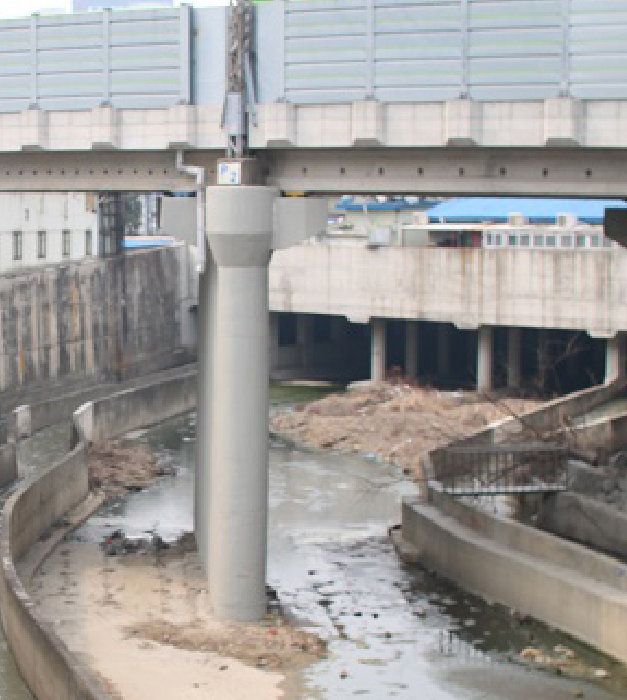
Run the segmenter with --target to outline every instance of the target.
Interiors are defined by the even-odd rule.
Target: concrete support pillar
[[[418,321],[407,321],[405,324],[405,375],[410,378],[416,378],[418,374]]]
[[[212,418],[213,374],[212,365],[215,334],[216,265],[208,250],[205,255],[205,271],[199,275],[198,322],[198,374],[197,425],[194,504],[194,519],[195,533],[199,558],[205,569],[209,571],[209,515],[207,507],[209,500],[210,448],[210,439]]]
[[[519,388],[521,384],[521,329],[513,327],[508,329],[508,349],[507,372],[507,385],[511,388]]]
[[[606,361],[605,382],[608,383],[624,375],[625,371],[625,337],[623,333],[617,332],[613,338],[609,338],[606,342]]]
[[[208,521],[209,563],[209,588],[214,614],[221,619],[252,620],[261,618],[267,609],[265,589],[267,536],[269,328],[268,295],[268,270],[272,241],[273,219],[273,202],[279,193],[275,188],[255,186],[207,187],[207,234],[211,251],[217,265],[213,365],[213,404],[220,409],[211,412],[211,430]]]
[[[437,328],[437,373],[440,379],[448,378],[450,371],[450,358],[449,335],[449,328],[447,324],[439,324]]]
[[[486,326],[481,326],[478,331],[477,364],[477,391],[489,391],[493,389],[492,379],[493,357],[493,331],[492,327]]]
[[[385,319],[377,318],[373,318],[370,323],[371,329],[371,381],[380,382],[385,380],[386,364],[386,323]]]

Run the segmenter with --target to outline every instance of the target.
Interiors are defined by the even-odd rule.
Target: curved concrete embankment
[[[402,510],[402,538],[415,549],[418,556],[425,564],[467,589],[554,625],[622,661],[627,663],[627,566],[616,560],[542,531],[495,516],[462,503],[433,489],[426,488],[426,500],[405,499]],[[571,419],[612,399],[625,389],[625,380],[593,388],[550,402],[518,419],[508,419],[452,444],[456,446],[499,442],[525,430],[542,434],[567,427]],[[443,449],[437,449],[425,456],[426,478],[437,480]]]
[[[66,514],[84,501],[89,494],[87,455],[88,441],[116,436],[129,430],[160,421],[194,407],[196,398],[196,371],[188,370],[166,380],[120,392],[85,404],[75,411],[73,421],[73,447],[65,457],[41,474],[26,482],[7,502],[2,517],[2,536],[0,540],[0,614],[8,643],[25,682],[39,700],[80,699],[104,700],[110,696],[103,684],[79,660],[72,656],[49,622],[40,617],[17,573],[16,563],[51,529],[61,522]]]

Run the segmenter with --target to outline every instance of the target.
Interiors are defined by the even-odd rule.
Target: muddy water
[[[285,612],[329,640],[329,658],[308,668],[289,690],[290,697],[334,699],[343,697],[451,699],[455,698],[554,699],[578,697],[595,698],[625,697],[622,668],[569,638],[530,621],[516,621],[509,612],[464,593],[419,568],[401,565],[387,538],[387,528],[399,520],[399,498],[412,489],[393,468],[356,457],[308,452],[273,440],[270,452],[270,539],[268,565],[268,582],[276,589]],[[167,539],[192,528],[192,505],[195,417],[192,413],[131,437],[151,444],[161,458],[176,465],[176,474],[99,512],[76,534],[95,542],[114,527],[136,536],[155,527]],[[604,686],[556,677],[554,673],[526,670],[514,662],[521,648],[532,646],[551,651],[558,643],[569,647],[593,669],[605,668],[611,676]]]

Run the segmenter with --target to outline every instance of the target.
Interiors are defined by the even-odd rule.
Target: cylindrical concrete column
[[[450,373],[450,362],[449,329],[448,324],[439,324],[437,327],[437,374],[440,379],[447,379]]]
[[[493,389],[492,380],[493,354],[493,329],[489,326],[481,326],[478,331],[477,364],[477,391],[489,391]]]
[[[418,321],[407,321],[405,324],[405,375],[410,378],[416,378],[418,374],[418,325]]]
[[[207,269],[199,274],[198,287],[197,330],[198,385],[196,413],[196,451],[194,497],[194,529],[199,557],[203,566],[208,567],[205,560],[207,527],[203,520],[203,516],[207,510],[207,503],[205,497],[205,483],[206,469],[208,465],[208,434],[207,429],[209,424],[206,411],[206,405],[208,397],[205,389],[206,378],[209,373],[207,351],[208,332],[207,323],[207,309],[209,305],[209,295],[207,287]]]
[[[205,253],[205,270],[199,276],[198,319],[198,385],[196,431],[196,449],[194,507],[194,519],[195,535],[199,557],[206,571],[209,567],[209,519],[208,506],[209,502],[210,442],[213,390],[213,366],[215,331],[216,275],[216,264],[208,249]]]
[[[509,388],[519,388],[521,384],[521,328],[512,327],[508,329],[508,350],[507,373],[507,383]]]
[[[385,319],[377,318],[373,318],[370,323],[371,331],[371,380],[375,382],[381,382],[385,380],[386,362],[386,323]]]
[[[260,618],[266,611],[265,585],[267,541],[268,455],[269,316],[268,307],[268,266],[272,242],[273,202],[279,193],[275,188],[247,186],[227,187],[207,187],[207,236],[217,266],[213,376],[213,405],[218,409],[211,412],[211,427],[208,540],[209,544],[209,590],[215,616],[222,619],[251,620]]]
[[[622,376],[625,372],[625,349],[624,334],[618,331],[613,338],[609,338],[606,342],[606,361],[605,382],[608,383]]]

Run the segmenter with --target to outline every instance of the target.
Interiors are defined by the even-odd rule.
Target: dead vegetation
[[[516,398],[500,398],[496,401],[472,392],[458,391],[451,392],[400,384],[394,385],[361,386],[343,393],[332,394],[320,400],[278,412],[271,419],[271,430],[288,439],[314,447],[366,454],[398,465],[409,473],[419,476],[420,458],[423,452],[470,434],[495,421],[513,415],[519,415],[538,405],[536,400]]]
[[[158,462],[154,454],[148,445],[139,444],[131,445],[124,445],[120,441],[108,440],[93,443],[90,448],[88,459],[90,489],[103,489],[108,499],[114,499],[128,491],[140,490],[148,486],[157,477],[172,473],[172,465]]]

